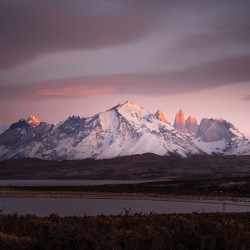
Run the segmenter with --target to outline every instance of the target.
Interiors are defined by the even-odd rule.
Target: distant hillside
[[[137,155],[120,157],[111,159],[99,160],[90,159],[69,161],[53,161],[34,159],[25,159],[0,161],[0,179],[87,179],[98,179],[109,180],[113,179],[130,180],[165,180],[188,179],[214,178],[225,177],[239,177],[250,176],[250,156],[196,156],[188,158],[182,158],[174,156],[162,156],[151,154],[145,154],[141,155]]]

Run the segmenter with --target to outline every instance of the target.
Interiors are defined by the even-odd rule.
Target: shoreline
[[[3,198],[52,198],[81,199],[103,199],[126,200],[144,200],[174,202],[185,202],[213,204],[230,205],[250,206],[250,199],[242,197],[235,198],[225,197],[219,197],[197,196],[191,196],[169,195],[154,195],[150,194],[130,193],[109,193],[103,192],[105,193],[99,192],[52,192],[54,191],[48,192],[36,192],[18,191],[0,190],[0,199]]]

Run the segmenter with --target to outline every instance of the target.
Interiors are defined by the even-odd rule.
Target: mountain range
[[[45,122],[41,122],[33,116],[30,116],[26,119],[21,119],[17,122],[10,125],[9,128],[0,134],[0,160],[28,158],[35,158],[51,160],[68,160],[92,158],[93,159],[106,159],[121,156],[149,153],[161,155],[174,155],[182,157],[187,157],[195,155],[250,155],[250,143],[242,133],[232,124],[222,119],[212,119],[203,118],[199,125],[196,118],[190,116],[186,119],[183,111],[180,109],[176,115],[174,124],[172,126],[164,114],[159,110],[155,113],[151,113],[133,102],[127,101],[108,110],[87,118],[81,118],[78,116],[72,116],[62,121],[58,124],[49,124]]]

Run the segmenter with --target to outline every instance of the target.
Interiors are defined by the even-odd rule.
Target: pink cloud
[[[116,90],[115,86],[84,86],[78,85],[80,86],[75,85],[77,86],[61,86],[63,87],[58,86],[57,88],[50,88],[52,89],[46,88],[44,89],[42,88],[32,96],[28,97],[28,98],[32,99],[39,98],[37,99],[50,98],[68,98],[75,97],[73,98],[84,97],[91,97],[103,95],[108,94],[113,94],[117,91]]]
[[[0,97],[4,99],[26,99],[35,100],[59,98],[82,98],[115,94],[133,94],[143,96],[156,96],[171,95],[185,93],[190,93],[216,87],[240,83],[250,81],[250,56],[245,56],[236,58],[229,58],[199,65],[194,67],[173,72],[136,73],[112,75],[94,76],[87,76],[54,80],[41,82],[21,84],[11,85],[0,85]]]
[[[245,96],[240,100],[246,101],[250,101],[250,95],[247,95]]]

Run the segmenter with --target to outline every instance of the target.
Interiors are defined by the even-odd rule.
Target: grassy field
[[[16,250],[21,249],[63,249],[67,250],[74,249],[157,249],[228,249],[232,250],[237,249],[250,249],[250,213],[238,213],[178,214],[163,215],[149,214],[136,214],[132,215],[126,210],[122,215],[114,216],[78,217],[59,217],[55,214],[44,218],[28,215],[24,216],[10,215],[0,215],[0,249]]]

